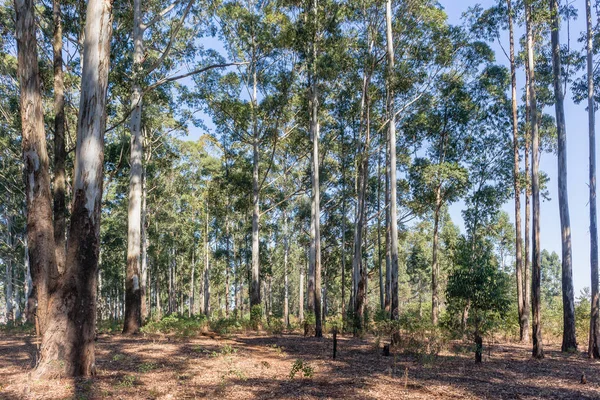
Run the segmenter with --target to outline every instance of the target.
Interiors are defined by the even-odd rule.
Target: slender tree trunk
[[[54,111],[55,115],[54,126],[54,182],[53,180],[54,200],[53,210],[54,218],[54,236],[57,268],[60,274],[64,272],[66,259],[66,176],[65,165],[66,159],[65,136],[65,110],[64,91],[62,45],[62,18],[61,13],[60,0],[53,0],[53,20],[54,28],[52,46],[53,44],[54,94]]]
[[[387,131],[386,134],[386,143],[385,160],[386,164],[385,169],[385,229],[386,233],[385,250],[386,275],[385,288],[385,314],[391,318],[391,282],[392,278],[391,263],[391,249],[390,214],[389,199],[390,195],[389,184],[389,177],[390,173],[389,168],[389,142],[387,139]]]
[[[6,321],[9,322],[11,321],[14,322],[14,318],[13,285],[13,270],[12,255],[13,251],[12,246],[12,216],[9,215],[9,211],[5,208],[6,231],[7,229],[6,239],[6,243],[9,250],[11,254],[10,254],[5,263],[5,289],[6,311]]]
[[[378,151],[377,157],[378,161],[377,176],[377,204],[376,208],[377,216],[377,247],[378,261],[379,283],[379,291],[380,309],[383,310],[385,309],[385,299],[384,301],[385,294],[383,272],[382,259],[381,236],[381,219],[380,215],[381,197],[381,155]]]
[[[194,315],[195,314],[194,309],[195,295],[195,269],[196,265],[195,252],[195,246],[192,250],[192,262],[190,282],[190,292],[189,296],[190,302],[188,316],[190,317]]]
[[[284,208],[283,212],[284,236],[283,240],[284,240],[284,298],[284,321],[286,328],[290,326],[289,315],[289,295],[288,272],[288,257],[289,253],[288,222],[287,212]]]
[[[535,82],[534,42],[531,9],[531,5],[526,5],[527,37],[527,51],[529,71],[530,108],[531,118],[532,140],[532,175],[533,231],[533,252],[532,275],[532,286],[531,290],[532,296],[533,323],[532,330],[533,345],[532,354],[534,358],[544,358],[542,337],[541,316],[541,260],[540,237],[540,204],[539,181],[539,136],[537,119],[538,115]]]
[[[364,131],[364,143],[360,140],[357,141],[357,173],[358,177],[357,196],[356,219],[354,240],[353,273],[355,282],[354,303],[354,314],[355,318],[354,335],[357,336],[363,331],[365,325],[364,316],[365,310],[367,265],[363,260],[363,233],[366,223],[366,196],[369,165],[370,130],[369,121],[369,107],[368,88],[370,80],[369,73],[365,71],[363,78],[363,83],[361,101],[361,112],[360,137]]]
[[[591,358],[600,358],[600,327],[599,304],[599,292],[598,283],[599,279],[598,266],[598,240],[597,217],[596,194],[596,159],[595,150],[596,146],[595,133],[595,115],[593,57],[593,38],[591,6],[591,0],[586,0],[587,53],[587,68],[588,102],[589,142],[589,193],[590,215],[590,253],[591,275],[591,310],[588,355]]]
[[[209,224],[208,203],[206,203],[206,221],[204,241],[205,264],[204,273],[204,312],[207,318],[210,318],[210,273],[209,250]]]
[[[230,236],[229,217],[228,219],[230,209],[229,204],[229,196],[227,199],[225,218],[224,224],[225,224],[226,247],[225,268],[225,316],[229,318],[230,300],[230,274],[231,266],[230,243],[231,239]],[[228,177],[228,170],[227,168],[226,176]]]
[[[567,144],[566,125],[564,107],[564,95],[562,86],[559,31],[559,13],[557,0],[550,0],[551,22],[551,36],[553,76],[558,143],[558,186],[559,208],[561,224],[562,266],[563,323],[563,331],[562,352],[577,350],[577,341],[575,327],[574,294],[572,271],[572,258],[570,218],[568,202],[567,171]]]
[[[302,263],[300,267],[299,280],[299,301],[298,318],[300,322],[304,322],[304,280],[305,270],[303,265]]]
[[[526,123],[524,146],[524,153],[525,175],[527,179],[525,190],[525,211],[524,270],[523,284],[524,300],[523,308],[524,324],[524,342],[529,342],[530,338],[531,299],[531,265],[530,261],[531,237],[532,232],[530,223],[531,219],[531,184],[530,163],[529,158],[531,138],[531,115],[529,83],[529,74],[528,61],[526,60]]]
[[[95,374],[96,368],[94,351],[96,320],[96,291],[100,238],[100,226],[104,147],[104,135],[106,124],[106,97],[110,56],[110,43],[112,32],[111,2],[107,0],[90,0],[87,5],[81,91],[77,131],[77,142],[75,156],[75,173],[73,181],[73,193],[72,214],[69,233],[66,269],[56,290],[52,292],[48,312],[48,323],[42,337],[41,355],[36,372],[36,376],[87,376]]]
[[[310,122],[310,139],[312,143],[311,162],[311,180],[312,188],[311,211],[310,249],[309,288],[308,286],[309,302],[308,307],[314,312],[315,318],[315,337],[322,337],[321,304],[321,257],[320,234],[320,195],[319,172],[319,127],[318,114],[319,104],[317,88],[317,46],[318,30],[317,26],[318,8],[317,0],[313,0],[313,22],[315,25],[315,32],[312,43],[311,74],[310,81],[311,85],[310,92],[310,105],[311,109]]]
[[[441,203],[440,186],[436,190],[436,201],[434,213],[434,229],[433,234],[432,257],[432,313],[431,317],[433,326],[437,326],[439,318],[439,262],[438,258],[439,242],[439,224],[441,208]]]
[[[346,256],[345,252],[346,236],[346,172],[345,131],[345,127],[342,127],[341,132],[342,160],[342,169],[341,173],[342,177],[342,211],[341,244],[341,301],[342,323],[345,327],[346,319],[346,303],[345,305],[346,297]]]
[[[386,0],[386,31],[388,68],[387,73],[387,110],[389,122],[388,127],[389,156],[390,164],[389,175],[390,197],[389,201],[390,211],[390,247],[391,281],[390,289],[391,301],[391,318],[397,321],[399,314],[398,283],[399,268],[398,265],[398,245],[397,208],[396,143],[395,108],[393,85],[392,82],[394,74],[394,48],[392,30],[392,9],[391,0]]]
[[[518,125],[517,88],[514,37],[513,19],[512,10],[512,0],[506,0],[507,4],[508,24],[509,28],[510,50],[510,57],[512,113],[513,143],[513,155],[514,159],[513,168],[514,201],[515,219],[515,268],[517,284],[517,289],[518,311],[520,331],[520,339],[523,343],[525,336],[524,306],[523,281],[523,277],[521,216],[520,185],[520,171]]]
[[[253,163],[252,186],[253,193],[252,198],[253,211],[252,218],[252,272],[250,290],[250,305],[251,309],[255,306],[261,306],[260,277],[259,226],[260,210],[259,195],[260,197],[259,178],[259,132],[256,112],[257,104],[257,78],[256,65],[253,61],[253,95],[252,99],[253,121]]]
[[[128,238],[125,299],[125,316],[123,334],[134,334],[138,332],[141,326],[140,262],[141,244],[141,217],[143,158],[143,152],[141,122],[142,111],[141,66],[143,59],[143,37],[141,7],[141,0],[133,0],[133,7],[134,14],[133,23],[133,40],[134,44],[133,57],[133,79],[131,103],[130,129],[131,133],[130,166],[129,200],[128,205]]]

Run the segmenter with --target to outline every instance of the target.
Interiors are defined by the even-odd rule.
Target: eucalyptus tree
[[[552,66],[554,90],[554,97],[558,142],[558,191],[561,228],[562,262],[563,321],[563,337],[561,350],[565,352],[577,348],[577,341],[575,329],[575,312],[572,267],[571,228],[568,201],[567,174],[567,141],[561,61],[561,53],[559,33],[560,25],[559,20],[560,18],[558,0],[550,0],[551,26]]]
[[[598,287],[599,282],[598,263],[598,240],[597,217],[596,192],[596,163],[595,114],[596,106],[594,97],[595,93],[593,68],[594,42],[594,31],[592,27],[592,19],[591,0],[586,0],[586,49],[588,117],[589,145],[589,193],[590,215],[590,253],[591,275],[591,309],[588,354],[589,358],[600,358],[600,297]]]
[[[250,294],[250,307],[261,306],[260,275],[260,195],[270,171],[273,154],[279,139],[281,123],[279,112],[287,103],[286,83],[294,75],[287,75],[283,71],[290,71],[290,66],[283,54],[285,40],[293,38],[286,15],[272,2],[257,3],[251,2],[227,1],[222,4],[217,13],[217,18],[222,40],[229,57],[242,66],[237,68],[237,72],[230,71],[221,78],[222,89],[212,92],[205,90],[203,95],[220,135],[228,135],[251,147],[252,171],[252,260]],[[280,103],[274,100],[274,96],[279,96]],[[275,84],[277,80],[282,83],[280,87]]]
[[[540,141],[539,134],[538,115],[536,91],[535,66],[534,22],[532,14],[532,1],[529,1],[524,4],[526,17],[527,63],[528,90],[530,115],[532,163],[531,170],[531,182],[533,222],[532,233],[533,238],[532,257],[532,308],[533,316],[532,333],[533,345],[532,354],[534,358],[544,358],[542,335],[541,318],[540,266],[541,262],[540,243],[540,190],[539,167],[539,145]]]
[[[128,245],[124,333],[136,333],[142,324],[142,289],[139,278],[146,272],[140,270],[142,226],[143,142],[142,133],[143,97],[146,92],[163,84],[174,81],[218,67],[223,67],[222,62],[207,66],[203,65],[184,74],[176,74],[172,72],[180,65],[192,59],[197,52],[195,46],[189,44],[204,29],[206,14],[193,9],[194,1],[168,3],[160,2],[142,4],[141,0],[134,0],[133,5],[132,33],[133,51],[131,71],[131,89],[129,117],[129,126],[131,135],[130,156],[130,178],[128,224]],[[194,15],[195,24],[186,24],[190,13]],[[151,18],[143,18],[147,14],[151,14]],[[152,45],[144,44],[151,41]]]
[[[23,129],[23,153],[28,175],[27,184],[28,236],[30,259],[35,272],[38,308],[42,338],[39,360],[36,371],[36,376],[76,375],[91,375],[95,373],[94,341],[96,316],[96,281],[99,251],[100,202],[102,193],[103,136],[106,122],[105,107],[111,32],[111,3],[94,0],[88,3],[85,31],[86,42],[83,51],[83,70],[77,133],[75,172],[73,187],[74,194],[65,271],[59,276],[56,261],[50,191],[48,156],[46,152],[37,61],[36,32],[33,3],[27,0],[15,2],[21,96],[21,114]]]

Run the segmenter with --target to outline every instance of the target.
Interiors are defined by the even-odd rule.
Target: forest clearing
[[[590,363],[584,353],[564,354],[557,343],[546,344],[546,358],[541,361],[531,359],[528,346],[512,343],[486,343],[484,363],[474,364],[471,348],[463,343],[452,343],[437,356],[420,357],[403,353],[402,349],[397,349],[388,357],[382,356],[382,347],[372,337],[360,339],[349,336],[339,336],[337,358],[332,360],[332,337],[328,334],[321,338],[307,338],[297,333],[276,335],[254,333],[225,335],[206,332],[197,336],[184,338],[168,335],[140,337],[106,334],[98,335],[97,350],[98,375],[94,378],[64,379],[52,381],[31,381],[28,377],[35,352],[33,338],[17,334],[3,336],[0,340],[0,399],[75,399],[82,400],[105,399],[342,399],[600,399],[600,363]],[[307,377],[300,369],[292,379],[289,375],[298,359],[311,370]],[[582,374],[586,375],[586,384],[581,383]]]
[[[597,218],[596,112],[600,107],[600,0],[390,0],[0,0],[0,398],[13,399],[539,399],[600,399],[600,275]]]

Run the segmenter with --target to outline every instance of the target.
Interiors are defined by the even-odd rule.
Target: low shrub
[[[147,334],[175,334],[178,336],[182,336],[186,337],[195,335],[207,328],[207,320],[205,316],[201,315],[190,317],[181,316],[181,315],[172,314],[167,316],[166,316],[159,320],[150,322],[141,329],[141,332]]]

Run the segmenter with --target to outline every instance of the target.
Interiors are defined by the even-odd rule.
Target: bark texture
[[[593,36],[592,23],[591,0],[586,0],[587,52],[587,68],[588,102],[589,144],[589,193],[590,215],[590,253],[591,275],[591,310],[588,355],[591,358],[600,358],[600,327],[599,304],[599,290],[598,285],[599,281],[598,264],[598,241],[597,218],[596,193],[596,157],[595,150],[596,146],[595,133],[595,111],[593,69]]]
[[[48,322],[42,337],[40,358],[36,372],[36,376],[85,376],[94,375],[96,371],[94,348],[96,313],[96,289],[100,240],[99,236],[103,170],[106,95],[110,57],[110,41],[112,32],[111,5],[110,0],[90,0],[87,5],[81,93],[77,130],[72,213],[69,234],[66,269],[56,289],[52,294],[48,309]]]
[[[575,317],[574,294],[572,271],[572,255],[570,218],[568,201],[567,172],[567,141],[563,86],[561,74],[560,46],[559,31],[560,27],[559,20],[558,0],[550,0],[552,61],[554,93],[555,97],[555,108],[558,142],[558,187],[559,209],[561,225],[562,267],[563,327],[562,352],[577,350],[577,341],[575,329]]]
[[[134,44],[133,57],[133,81],[131,99],[130,131],[131,135],[130,160],[130,176],[128,206],[128,235],[127,262],[125,288],[125,314],[123,334],[138,334],[142,322],[141,313],[141,275],[140,267],[141,245],[141,221],[143,158],[143,151],[141,121],[142,113],[141,64],[143,60],[143,37],[141,9],[141,0],[134,0],[133,39]]]
[[[542,337],[541,318],[541,260],[540,237],[540,203],[539,180],[539,136],[537,119],[538,115],[535,82],[534,41],[533,26],[531,11],[531,6],[527,4],[526,8],[527,36],[527,50],[529,77],[530,112],[531,120],[532,142],[532,166],[531,170],[532,190],[533,231],[532,232],[533,239],[532,264],[532,281],[531,294],[533,318],[532,331],[533,347],[532,352],[533,358],[543,358],[544,356]]]

